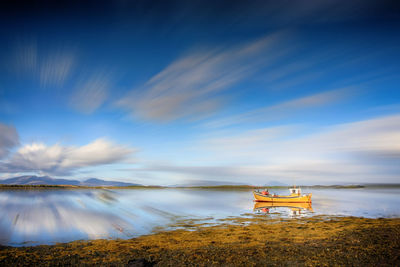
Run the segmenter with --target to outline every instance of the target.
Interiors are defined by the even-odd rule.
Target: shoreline
[[[217,190],[247,190],[262,189],[266,188],[271,189],[287,189],[291,186],[263,186],[241,185],[229,185],[207,186],[178,186],[174,187],[153,185],[147,186],[143,185],[131,186],[86,186],[64,185],[12,185],[0,184],[0,190],[43,190],[66,189],[133,189],[194,189]],[[377,184],[375,185],[328,185],[324,186],[322,185],[304,186],[300,185],[301,188],[306,189],[357,189],[390,188],[399,188],[400,184],[387,184],[389,185],[381,184]]]
[[[400,265],[400,257],[398,253],[400,247],[400,218],[386,218],[370,219],[358,217],[347,217],[317,216],[305,218],[283,219],[273,219],[260,215],[255,215],[249,218],[237,217],[224,219],[221,225],[205,227],[201,224],[191,223],[187,224],[185,229],[158,232],[131,239],[78,241],[52,245],[42,245],[31,247],[0,247],[0,265],[88,265],[99,264],[119,266],[154,266],[174,266],[191,265],[202,266],[223,265],[234,266],[301,265],[309,266],[314,265]]]

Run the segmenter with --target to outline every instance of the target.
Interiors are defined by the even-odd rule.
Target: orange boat
[[[253,191],[255,201],[260,202],[269,202],[290,203],[311,203],[311,199],[312,195],[311,193],[307,194],[301,194],[301,188],[297,188],[294,186],[294,187],[289,189],[290,193],[290,195],[281,195],[271,194],[267,191],[269,190],[257,191]]]

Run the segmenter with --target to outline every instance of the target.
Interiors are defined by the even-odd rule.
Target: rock
[[[132,259],[134,260],[130,260],[127,265],[129,267],[151,267],[155,265],[155,263],[153,262],[148,261],[145,259]]]

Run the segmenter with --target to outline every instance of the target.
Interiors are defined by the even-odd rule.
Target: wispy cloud
[[[220,103],[221,92],[228,89],[247,78],[261,67],[272,62],[279,53],[268,53],[286,38],[284,33],[277,33],[244,45],[226,49],[216,49],[193,52],[177,60],[153,77],[141,88],[133,90],[125,97],[119,101],[118,105],[129,111],[132,115],[140,118],[158,121],[166,121],[187,117],[205,116],[219,107]],[[269,58],[260,58],[261,54],[265,55],[271,54]]]
[[[36,72],[37,71],[38,61],[38,51],[37,42],[33,41],[32,41],[28,43],[27,42],[16,45],[16,49],[12,62],[14,66],[16,71],[24,73],[24,74],[29,73],[31,74]]]
[[[75,56],[72,52],[62,51],[57,52],[48,54],[41,60],[40,71],[40,82],[41,86],[45,87],[50,86],[62,86],[67,79],[71,72],[75,60]]]
[[[299,127],[277,127],[246,131],[240,134],[226,135],[202,140],[194,152],[197,156],[192,161],[185,164],[165,163],[153,163],[143,167],[135,168],[132,172],[167,176],[173,179],[179,178],[183,184],[191,180],[204,179],[239,183],[264,184],[270,181],[278,181],[286,183],[306,183],[310,184],[323,183],[358,183],[384,181],[389,182],[398,182],[400,170],[400,114],[326,127],[312,133],[300,132]]]
[[[26,145],[20,148],[6,160],[0,163],[0,172],[33,172],[57,175],[67,175],[71,174],[77,170],[83,168],[109,164],[123,161],[134,152],[134,149],[115,144],[105,139],[98,139],[88,144],[80,147],[70,146],[64,146],[57,144],[50,146],[40,143],[34,143]]]
[[[269,121],[283,118],[298,113],[296,112],[333,104],[350,97],[356,89],[352,87],[348,88],[342,88],[318,93],[282,102],[277,104],[264,107],[253,110],[237,115],[226,117],[219,119],[214,119],[207,122],[204,125],[208,127],[214,127],[212,128],[222,127],[249,122]]]
[[[297,159],[314,157],[320,159],[337,154],[338,158],[343,158],[343,153],[358,153],[393,156],[399,156],[400,148],[400,114],[391,116],[337,125],[321,129],[312,134],[308,133],[299,134],[299,131],[291,137],[290,132],[283,138],[276,136],[273,142],[265,142],[266,138],[271,139],[268,131],[263,130],[251,131],[247,131],[239,135],[214,139],[207,139],[205,144],[211,149],[223,153],[227,153],[232,146],[234,152],[247,151],[259,156],[263,155],[264,159],[275,161],[279,160],[288,161],[293,158]],[[266,137],[262,139],[259,134],[264,132],[268,133]],[[245,138],[250,141],[246,143],[240,142]],[[248,145],[251,140],[255,146]],[[284,140],[280,141],[279,138]]]
[[[19,138],[18,134],[16,130],[13,126],[10,126],[0,123],[0,159],[8,155],[8,154],[12,148],[16,147],[19,143]]]
[[[315,94],[307,96],[292,100],[286,101],[282,103],[265,108],[264,111],[270,112],[277,111],[287,111],[287,110],[291,112],[298,109],[317,107],[322,106],[320,105],[330,104],[339,100],[348,95],[347,88],[343,89],[338,89]]]
[[[49,48],[44,49],[45,47],[38,45],[37,41],[32,40],[30,41],[20,42],[16,47],[13,58],[11,60],[17,73],[24,75],[26,77],[32,77],[39,82],[41,87],[45,88],[53,86],[60,87],[66,82],[72,73],[74,65],[76,64],[76,54],[74,49],[66,47],[53,50]]]
[[[107,98],[109,94],[109,90],[111,86],[111,79],[110,75],[103,72],[98,72],[88,77],[87,80],[83,80],[77,84],[76,89],[69,101],[70,105],[77,110],[83,113],[88,114],[92,113],[102,105]]]

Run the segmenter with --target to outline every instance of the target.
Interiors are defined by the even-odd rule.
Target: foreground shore
[[[0,266],[44,265],[48,266],[61,265],[89,265],[136,266],[180,266],[184,265],[207,266],[252,266],[335,265],[380,266],[385,265],[400,266],[400,219],[371,219],[352,217],[317,217],[297,219],[272,219],[262,216],[255,216],[250,218],[229,218],[221,225],[209,227],[204,227],[193,222],[181,222],[179,226],[189,228],[171,231],[161,232],[128,240],[110,240],[78,241],[65,244],[17,248],[13,247],[0,247]]]

